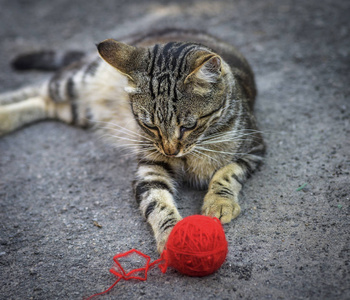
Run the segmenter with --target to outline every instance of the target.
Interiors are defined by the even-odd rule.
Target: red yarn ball
[[[228,246],[223,228],[219,219],[200,215],[195,215],[184,218],[176,224],[169,236],[165,249],[162,254],[162,258],[167,262],[167,265],[171,266],[183,274],[191,276],[205,276],[211,274],[220,268],[226,257],[228,250]]]

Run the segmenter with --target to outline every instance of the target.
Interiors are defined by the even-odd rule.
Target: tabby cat
[[[209,187],[202,208],[202,214],[217,217],[225,224],[239,215],[238,195],[246,179],[261,162],[265,147],[253,114],[253,106],[256,93],[253,73],[244,57],[232,46],[204,33],[179,30],[165,30],[131,38],[122,42],[109,39],[97,44],[99,57],[85,57],[60,70],[49,80],[43,84],[0,95],[0,135],[8,133],[26,124],[43,119],[56,119],[82,127],[97,126],[119,141],[138,149],[138,167],[134,184],[135,197],[143,214],[153,229],[158,251],[162,251],[172,228],[181,218],[174,202],[177,181],[184,180],[198,187]],[[53,53],[27,55],[17,60],[17,68],[43,68],[44,62],[54,65],[60,58]],[[64,65],[66,59],[62,56],[58,66]]]

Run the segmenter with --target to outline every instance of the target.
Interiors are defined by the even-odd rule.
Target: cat
[[[185,181],[197,187],[208,187],[200,213],[219,218],[222,223],[228,223],[240,214],[239,193],[245,181],[262,161],[265,149],[262,135],[257,126],[253,111],[256,92],[253,72],[245,58],[232,46],[208,34],[189,30],[168,29],[143,35],[136,35],[122,41],[106,40],[97,45],[99,56],[87,57],[76,53],[72,57],[78,60],[61,69],[51,78],[43,84],[0,95],[0,135],[6,134],[27,124],[43,119],[56,119],[81,127],[95,126],[108,133],[113,141],[125,142],[127,146],[137,149],[138,166],[134,186],[135,197],[141,211],[153,230],[158,252],[163,251],[170,232],[177,222],[182,219],[174,201],[178,182]],[[38,53],[18,58],[16,68],[44,68],[43,60],[50,64],[59,61],[58,67],[73,59],[59,59],[53,54]]]

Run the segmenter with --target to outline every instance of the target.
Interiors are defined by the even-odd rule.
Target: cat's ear
[[[185,81],[185,83],[191,80],[195,80],[195,79],[206,82],[211,83],[216,83],[220,77],[221,75],[222,64],[221,59],[220,57],[214,54],[209,54],[211,55],[206,55],[197,59],[195,65],[194,69],[187,77]]]
[[[116,41],[112,39],[107,39],[97,45],[98,51],[103,60],[104,60],[109,64],[125,75],[132,79],[132,74],[139,68],[138,64],[141,59],[142,53],[141,49],[126,44],[121,42]]]

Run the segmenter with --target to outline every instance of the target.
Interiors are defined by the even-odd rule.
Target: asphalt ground
[[[224,226],[229,246],[228,258],[216,273],[203,278],[187,277],[170,268],[165,275],[155,268],[151,271],[146,282],[133,281],[121,282],[103,299],[350,299],[349,250],[350,149],[349,54],[350,48],[349,1],[333,0],[293,1],[289,0],[249,1],[79,1],[57,0],[19,1],[0,0],[0,92],[40,81],[49,74],[38,72],[21,73],[11,69],[9,62],[18,54],[44,49],[96,51],[94,44],[107,38],[118,38],[141,30],[169,27],[203,29],[237,46],[249,60],[255,72],[259,93],[256,104],[256,114],[260,127],[264,132],[267,148],[265,163],[247,183],[240,199],[243,214],[231,223]],[[151,256],[152,260],[158,258],[151,230],[140,213],[132,195],[131,183],[136,165],[134,157],[103,143],[95,133],[48,120],[25,128],[0,139],[0,299],[79,299],[104,290],[114,282],[115,277],[108,272],[114,255],[135,248]],[[199,213],[204,192],[183,187],[177,203],[183,216]]]

